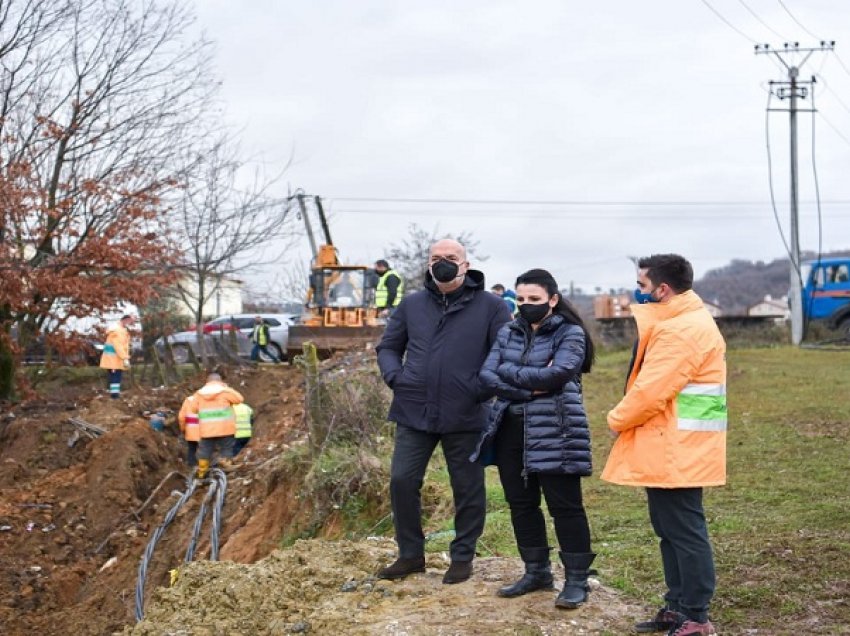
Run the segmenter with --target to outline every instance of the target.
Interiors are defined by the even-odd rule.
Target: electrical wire
[[[184,562],[188,563],[193,560],[196,548],[206,513],[207,506],[214,496],[218,488],[218,484],[216,480],[211,480],[207,493],[202,502],[193,527],[189,544],[184,558]]]
[[[735,26],[728,20],[718,11],[706,0],[701,0],[704,5],[710,10],[723,22],[729,27],[740,35],[753,45],[758,41],[751,37]]]
[[[144,618],[144,591],[148,567],[157,544],[168,527],[184,504],[189,500],[194,492],[196,484],[195,480],[190,478],[187,483],[187,488],[178,500],[166,515],[162,523],[157,527],[147,545],[139,566],[136,584],[135,597],[135,617],[138,623]]]
[[[819,268],[821,263],[823,246],[823,229],[822,208],[820,200],[820,191],[816,157],[816,117],[815,94],[812,90],[811,128],[811,160],[815,192],[815,196],[817,204],[818,234],[818,243],[817,258],[815,267]],[[804,314],[803,327],[803,339],[805,339],[807,333],[811,315],[811,309],[814,298],[814,294],[810,294],[807,310]],[[801,276],[801,290],[805,286]],[[814,273],[818,269],[813,269]]]
[[[377,197],[358,197],[341,195],[327,197],[327,199],[341,202],[374,203],[427,204],[435,204],[458,205],[473,204],[488,205],[555,206],[572,207],[576,206],[591,207],[693,207],[708,206],[712,207],[745,206],[761,206],[764,201],[752,200],[636,200],[543,200],[524,199],[471,199],[445,198]],[[850,203],[850,200],[837,200],[833,203]]]
[[[816,113],[821,117],[826,124],[830,126],[843,141],[849,145],[850,145],[850,139],[842,133],[842,131],[829,120],[822,112]]]
[[[823,85],[827,92],[831,93],[836,100],[847,113],[850,113],[850,106],[847,105],[836,91],[833,90],[826,81],[824,77],[818,73],[816,76],[819,82]]]
[[[213,468],[210,472],[210,485],[195,521],[185,559],[187,563],[193,558],[206,510],[210,500],[214,500],[212,511],[212,521],[210,531],[210,561],[217,561],[219,557],[220,532],[222,520],[222,513],[226,495],[227,485],[227,477],[221,469]],[[199,481],[191,478],[187,481],[187,488],[172,508],[167,513],[162,523],[156,528],[149,542],[141,559],[137,577],[135,595],[135,616],[137,623],[144,619],[144,592],[148,568],[156,546],[160,539],[179,511],[192,496]]]
[[[766,28],[779,38],[784,41],[788,41],[789,39],[781,34],[771,27],[757,14],[743,1],[745,0],[739,0],[739,3],[760,23]]]
[[[841,67],[848,76],[850,76],[850,69],[844,62],[840,56],[837,54],[833,48],[832,52],[835,58]]]
[[[773,95],[772,91],[768,96],[767,104],[765,112],[765,139],[767,155],[768,181],[771,205],[774,217],[781,240],[790,261],[797,271],[799,276],[799,270],[794,260],[792,252],[784,233],[778,212],[773,184],[773,178],[772,155],[770,139],[770,107]]]
[[[791,12],[783,1],[784,0],[777,0],[781,6],[793,21],[809,35],[817,40],[821,40],[823,39],[813,33],[804,26]]]

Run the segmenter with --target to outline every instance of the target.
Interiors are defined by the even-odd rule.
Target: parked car
[[[270,342],[269,347],[281,360],[285,359],[289,327],[297,322],[298,316],[294,314],[234,314],[218,317],[204,324],[202,328],[208,352],[215,352],[215,339],[227,338],[231,332],[235,332],[238,355],[249,358],[252,348],[250,337],[254,327],[255,316],[259,315],[269,327]],[[189,349],[197,356],[201,355],[195,328],[168,336],[176,363],[181,364],[188,362],[190,358]],[[154,343],[159,353],[163,353],[165,348],[164,338],[160,338]],[[260,360],[271,361],[264,353],[260,352]]]

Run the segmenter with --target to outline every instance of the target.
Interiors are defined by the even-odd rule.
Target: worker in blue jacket
[[[458,583],[470,578],[477,541],[483,530],[486,505],[483,464],[468,461],[485,425],[488,411],[484,403],[491,395],[479,383],[478,372],[492,345],[501,326],[511,319],[505,302],[485,290],[483,273],[470,269],[464,246],[450,238],[433,243],[429,252],[429,266],[424,289],[404,297],[393,315],[377,348],[378,362],[383,378],[394,393],[388,419],[397,423],[391,470],[390,495],[399,554],[396,562],[378,572],[379,578],[396,579],[425,570],[424,537],[421,521],[421,488],[428,463],[438,443],[442,446],[451,481],[455,508],[455,537],[450,546],[451,564],[443,579],[443,583]]]

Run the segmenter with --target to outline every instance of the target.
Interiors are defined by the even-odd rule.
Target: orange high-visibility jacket
[[[192,408],[197,399],[194,394],[187,397],[184,401],[178,414],[178,420],[179,428],[186,441],[195,442],[200,441],[200,437],[199,418],[197,413],[197,409]]]
[[[103,349],[99,367],[112,370],[121,370],[125,369],[125,360],[129,359],[130,355],[130,336],[129,332],[124,325],[119,322],[111,326],[108,331],[106,340]]]
[[[662,488],[698,487],[723,485],[726,480],[726,434],[727,424],[725,342],[713,319],[696,293],[689,291],[675,296],[666,302],[630,306],[638,327],[638,345],[625,396],[608,415],[609,428],[618,433],[601,478],[617,484]]]
[[[195,401],[188,406],[187,413],[197,413],[199,421],[200,438],[221,437],[235,434],[236,428],[236,420],[232,405],[244,402],[242,395],[222,382],[213,381],[208,383],[194,394]]]

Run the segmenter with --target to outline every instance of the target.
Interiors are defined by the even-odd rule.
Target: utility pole
[[[767,109],[771,111],[785,111],[789,112],[790,160],[790,240],[789,248],[790,268],[789,274],[790,286],[791,334],[793,345],[800,345],[803,338],[804,322],[802,298],[801,262],[799,232],[799,207],[797,133],[797,113],[801,110],[813,113],[813,109],[800,109],[797,104],[797,99],[807,99],[809,88],[817,81],[813,75],[809,81],[799,81],[800,70],[814,53],[834,50],[835,41],[821,41],[818,47],[800,48],[799,42],[785,43],[781,49],[772,48],[769,44],[755,45],[755,54],[771,54],[776,56],[787,71],[787,81],[769,81],[771,95],[777,96],[780,100],[789,99],[789,107],[785,109]],[[806,56],[797,62],[791,61],[792,56],[796,57],[803,54]]]

